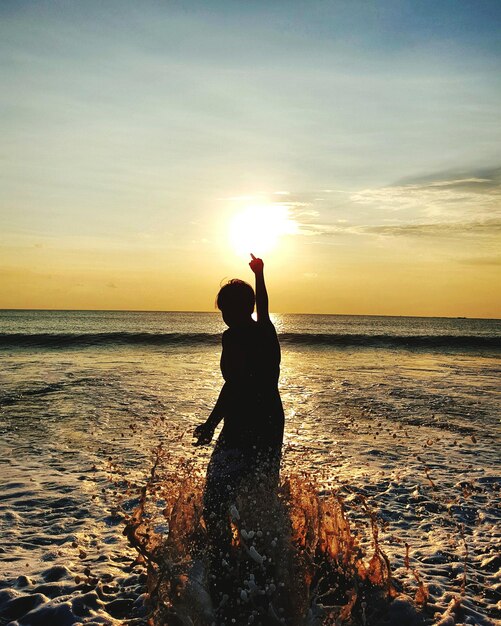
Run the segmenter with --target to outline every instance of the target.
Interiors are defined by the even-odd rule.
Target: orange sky
[[[212,310],[215,293],[224,277],[252,278],[247,265],[247,252],[264,255],[273,311],[283,312],[501,317],[500,276],[501,193],[499,87],[495,16],[459,0],[452,15],[442,3],[431,3],[417,16],[414,2],[370,3],[309,3],[291,2],[286,12],[282,3],[193,3],[192,9],[144,2],[141,11],[113,0],[105,4],[93,2],[58,7],[42,3],[7,3],[0,8],[1,95],[2,181],[0,188],[0,308],[179,310]],[[248,237],[236,243],[232,226],[240,214],[239,230]]]

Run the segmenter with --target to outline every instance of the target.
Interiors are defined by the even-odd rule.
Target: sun
[[[274,204],[250,205],[234,216],[231,222],[229,231],[230,241],[236,253],[240,256],[248,256],[251,252],[259,256],[263,256],[275,249],[283,235],[294,234],[297,230],[297,226],[294,220],[290,217],[288,206]]]

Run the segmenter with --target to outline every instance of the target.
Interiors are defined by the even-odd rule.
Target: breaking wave
[[[220,334],[204,333],[184,333],[109,332],[105,333],[0,333],[0,348],[75,348],[105,346],[134,345],[170,346],[194,346],[214,345],[220,343],[221,338]],[[347,334],[313,333],[282,333],[279,340],[285,345],[299,345],[325,347],[393,348],[430,350],[439,349],[480,349],[501,350],[501,337],[490,335],[437,335]]]

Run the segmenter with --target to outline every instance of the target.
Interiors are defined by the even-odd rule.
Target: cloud
[[[396,184],[401,185],[410,184],[437,185],[448,184],[475,185],[481,182],[485,188],[489,186],[495,187],[499,186],[501,179],[501,167],[497,165],[483,168],[449,170],[434,172],[419,176],[407,177],[398,181]]]
[[[444,216],[456,216],[461,214],[470,213],[489,215],[495,210],[501,207],[501,167],[481,172],[480,174],[463,172],[451,177],[450,174],[434,175],[416,180],[384,187],[364,189],[354,193],[350,197],[353,203],[391,212],[414,211],[429,217]]]
[[[360,234],[360,230],[353,226],[339,225],[316,223],[318,224],[310,223],[300,223],[297,228],[297,234],[307,236],[312,236],[316,235],[318,236],[335,235],[356,234]]]
[[[436,239],[449,239],[476,238],[480,241],[498,237],[501,233],[501,168],[495,167],[483,170],[435,173],[427,176],[399,181],[392,185],[349,192],[340,197],[334,197],[325,190],[306,193],[291,193],[287,203],[290,214],[297,224],[297,233],[305,236],[330,237],[341,236],[404,237]]]
[[[358,230],[360,232],[385,236],[402,237],[400,236],[421,237],[475,237],[479,236],[490,237],[501,235],[501,219],[494,218],[480,221],[458,222],[450,222],[407,224],[385,225],[366,227]]]

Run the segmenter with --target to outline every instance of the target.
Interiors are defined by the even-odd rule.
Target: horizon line
[[[430,315],[414,315],[382,314],[346,313],[307,313],[270,311],[271,315],[275,314],[280,315],[307,315],[351,317],[392,317],[411,318],[434,319],[457,319],[480,320],[501,321],[500,317],[482,317],[460,316]],[[70,308],[66,309],[54,308],[6,308],[0,307],[0,312],[7,311],[32,311],[55,312],[105,312],[128,313],[219,313],[219,310],[175,310],[139,309],[76,309]]]

